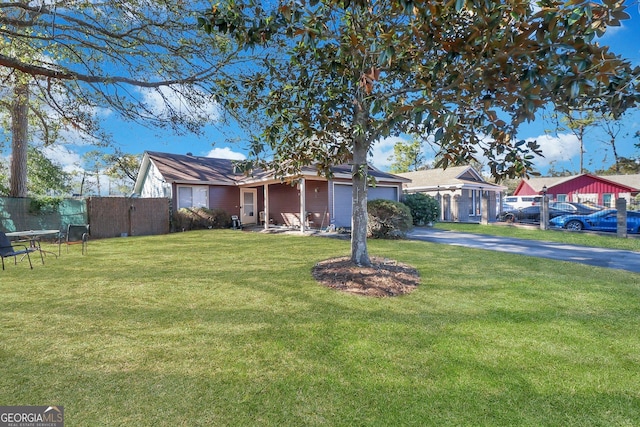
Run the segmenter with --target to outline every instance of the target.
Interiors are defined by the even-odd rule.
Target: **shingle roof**
[[[411,179],[411,183],[404,186],[407,188],[425,188],[452,187],[471,184],[475,184],[503,188],[495,184],[489,183],[482,178],[471,166],[457,166],[444,169],[432,169],[403,173],[399,173],[398,175],[405,178]]]
[[[235,185],[236,181],[244,176],[240,173],[234,173],[234,169],[232,160],[186,155],[174,154],[155,152],[147,152],[149,158],[168,182],[182,182],[186,181],[205,182],[212,182],[231,185]]]
[[[600,178],[618,183],[626,186],[636,188],[634,189],[640,190],[640,174],[635,174],[631,175],[610,175],[600,176]]]
[[[211,183],[228,185],[257,182],[268,179],[273,176],[269,171],[259,170],[253,171],[250,177],[235,171],[233,160],[156,152],[146,152],[149,158],[157,168],[167,182],[190,182]],[[407,179],[369,167],[368,173],[379,180],[408,182]],[[331,168],[335,175],[351,175],[351,165],[339,165]],[[317,171],[315,167],[309,166],[301,169],[301,176],[317,176]]]

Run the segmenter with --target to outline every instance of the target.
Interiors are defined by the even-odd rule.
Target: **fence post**
[[[622,198],[616,199],[617,221],[617,237],[624,238],[628,238],[627,231],[627,203],[626,199]]]
[[[542,197],[541,201],[540,220],[540,229],[543,230],[547,230],[548,228],[549,214],[549,200],[545,193]]]

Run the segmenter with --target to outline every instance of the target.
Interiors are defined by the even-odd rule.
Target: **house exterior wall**
[[[240,191],[238,187],[220,185],[218,186],[207,186],[207,207],[210,209],[222,209],[230,215],[239,215]],[[196,185],[178,184],[174,184],[171,186],[173,194],[178,194],[177,187],[199,187]],[[178,198],[174,196],[171,200],[172,211],[176,211],[178,208]]]
[[[556,200],[565,198],[565,201],[576,202],[582,203],[587,202],[603,205],[607,204],[606,198],[610,196],[609,207],[611,207],[617,198],[625,198],[629,203],[631,200],[631,194],[628,188],[617,185],[614,183],[600,180],[588,175],[581,175],[560,184],[549,187],[547,191],[547,196],[552,200]],[[540,194],[524,181],[514,195],[536,195]]]
[[[300,225],[300,198],[298,186],[284,183],[282,184],[275,184],[269,185],[269,211],[270,219],[274,225],[285,225],[293,227]]]
[[[441,209],[440,220],[450,222],[481,222],[483,212],[487,212],[487,217],[489,221],[493,221],[496,217],[497,213],[497,204],[500,197],[499,193],[490,190],[487,198],[483,200],[481,191],[473,189],[463,189],[452,191],[448,190],[442,191],[433,191],[421,192],[435,198],[439,202]]]
[[[308,224],[310,227],[319,228],[325,227],[329,225],[329,201],[328,182],[326,181],[306,180],[306,186],[305,199]]]
[[[172,198],[172,186],[165,181],[157,168],[151,161],[140,192],[140,197],[145,198]]]
[[[551,199],[556,199],[558,195],[569,195],[570,201],[579,202],[584,202],[589,201],[598,204],[604,204],[604,194],[612,195],[613,201],[622,195],[629,197],[628,189],[615,185],[615,184],[594,179],[588,176],[580,176],[575,179],[550,188],[547,193]]]
[[[226,186],[209,186],[209,209],[222,209],[230,215],[240,215],[240,190],[238,187]]]

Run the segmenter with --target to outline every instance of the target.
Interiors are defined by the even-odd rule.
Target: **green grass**
[[[116,238],[89,242],[89,255],[82,256],[77,245],[57,259],[48,257],[44,266],[37,261],[32,272],[23,261],[1,273],[0,330],[0,401],[2,405],[64,405],[67,426],[509,426],[638,426],[640,419],[640,274],[515,255],[411,241],[370,241],[370,254],[387,256],[417,267],[423,280],[417,291],[402,297],[378,299],[343,294],[318,285],[309,274],[316,261],[349,253],[349,242],[333,239],[214,230],[145,237]]]
[[[636,251],[640,251],[640,238],[636,235],[631,235],[627,238],[618,238],[615,233],[604,233],[576,232],[564,230],[541,230],[535,226],[512,225],[501,223],[485,225],[469,223],[436,223],[435,227],[439,229],[480,234],[487,234],[491,235],[558,242],[578,245],[627,250]]]

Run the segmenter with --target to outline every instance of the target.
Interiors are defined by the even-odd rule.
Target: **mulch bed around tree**
[[[398,296],[410,293],[419,285],[420,278],[416,269],[406,264],[385,258],[377,257],[371,257],[372,267],[358,266],[352,263],[349,257],[342,257],[325,260],[317,263],[312,270],[313,277],[323,285],[340,291],[367,296],[382,297]]]

